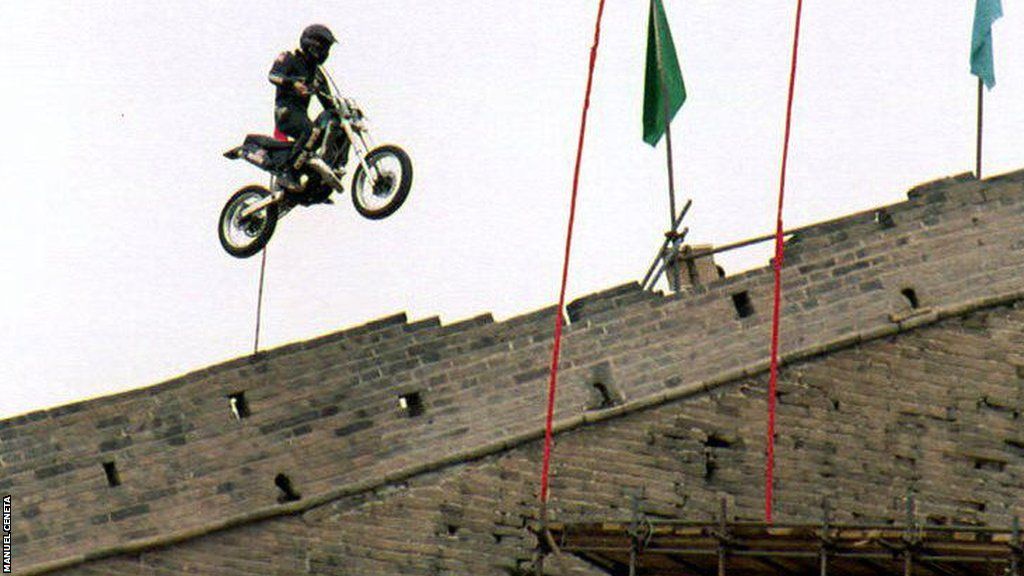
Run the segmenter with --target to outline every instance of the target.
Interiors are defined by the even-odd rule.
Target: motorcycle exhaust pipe
[[[312,168],[336,191],[340,193],[343,192],[343,185],[341,181],[335,173],[326,162],[319,158],[314,157],[306,161],[306,165]]]
[[[306,165],[312,168],[336,191],[340,193],[343,192],[343,185],[341,181],[331,168],[321,158],[312,158],[306,161]],[[240,215],[243,219],[249,217],[270,205],[281,201],[284,195],[283,191],[278,190],[274,192],[268,197],[245,208]]]

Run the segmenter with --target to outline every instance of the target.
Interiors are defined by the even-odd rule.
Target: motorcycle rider
[[[311,95],[315,92],[315,86],[327,84],[318,68],[327,60],[331,46],[337,42],[332,32],[324,25],[314,24],[305,28],[300,36],[299,49],[291,52],[283,52],[276,59],[269,74],[269,81],[276,86],[275,107],[275,128],[295,140],[288,163],[277,175],[279,184],[287,191],[292,192],[302,189],[297,174],[306,160],[314,143],[310,138],[314,127],[307,112]],[[325,109],[332,105],[329,99],[317,93],[318,100]]]

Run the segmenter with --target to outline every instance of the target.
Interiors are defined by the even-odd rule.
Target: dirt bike
[[[244,159],[271,174],[269,186],[249,185],[235,192],[226,203],[220,215],[218,230],[221,244],[228,254],[240,258],[252,256],[261,250],[271,238],[278,220],[296,206],[329,203],[331,193],[344,193],[343,179],[350,165],[355,167],[350,182],[352,201],[357,212],[368,219],[382,219],[392,214],[405,202],[412,184],[412,164],[406,152],[394,145],[376,146],[371,139],[363,112],[352,98],[341,98],[332,79],[321,69],[322,80],[310,86],[313,93],[331,102],[313,123],[313,130],[305,147],[307,157],[301,168],[299,179],[300,189],[283,190],[276,175],[294,158],[291,142],[257,134],[248,134],[242,144],[223,153],[229,159]]]

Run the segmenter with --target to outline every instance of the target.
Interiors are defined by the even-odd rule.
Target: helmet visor
[[[330,44],[328,44],[317,40],[309,42],[307,50],[310,57],[318,64],[323,64],[326,60],[329,54]]]

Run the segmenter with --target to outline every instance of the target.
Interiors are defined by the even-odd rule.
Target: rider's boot
[[[302,185],[294,171],[290,169],[281,170],[277,177],[277,181],[278,185],[287,192],[295,193],[302,191]]]
[[[298,154],[296,155],[290,166],[290,168],[297,171],[305,164],[311,153],[307,150],[303,150]]]
[[[287,192],[297,193],[302,191],[304,187],[300,179],[300,170],[305,163],[308,157],[308,152],[302,150],[290,160],[287,165],[280,169],[278,176],[278,182],[282,188]]]

